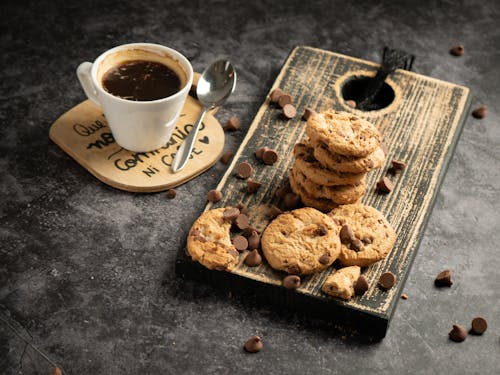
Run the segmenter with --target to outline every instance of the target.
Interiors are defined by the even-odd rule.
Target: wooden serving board
[[[393,250],[387,258],[363,270],[370,283],[370,289],[363,295],[346,302],[328,296],[321,292],[321,286],[328,275],[334,272],[333,268],[303,279],[301,287],[295,291],[289,291],[280,286],[284,274],[271,269],[266,262],[255,268],[246,267],[242,262],[245,254],[241,255],[240,264],[233,272],[210,271],[191,260],[181,248],[176,266],[178,274],[231,289],[235,293],[247,291],[281,306],[326,319],[371,335],[377,338],[383,337],[393,314],[406,278],[420,242],[435,199],[468,112],[470,98],[468,88],[399,69],[386,80],[394,91],[396,99],[388,106],[379,110],[364,112],[349,107],[341,97],[342,85],[355,75],[373,76],[379,66],[375,63],[314,48],[299,46],[291,52],[271,90],[278,87],[292,95],[299,115],[290,121],[285,120],[267,98],[259,110],[234,160],[218,186],[224,197],[215,207],[234,206],[241,202],[250,208],[249,215],[253,224],[261,231],[268,223],[267,206],[279,203],[273,195],[275,188],[283,183],[293,162],[293,146],[305,136],[305,122],[299,117],[307,106],[319,111],[331,108],[352,112],[374,123],[383,134],[389,150],[385,166],[367,175],[367,190],[362,203],[375,207],[384,213],[398,234]],[[375,182],[385,175],[392,159],[403,160],[407,166],[400,175],[392,178],[395,183],[395,190],[386,196],[375,193]],[[234,169],[241,161],[248,161],[255,166],[254,179],[264,184],[254,195],[245,194],[245,181],[234,177]],[[254,151],[264,145],[277,150],[280,156],[278,162],[272,166],[266,166],[255,160]],[[387,270],[397,275],[397,284],[387,292],[377,288],[378,277]],[[205,209],[213,208],[210,204]]]
[[[208,112],[205,116],[192,152],[191,157],[186,167],[178,173],[172,173],[170,166],[177,150],[197,119],[201,111],[201,104],[189,95],[171,139],[163,148],[150,152],[132,152],[124,149],[115,142],[101,109],[89,100],[84,101],[61,116],[50,128],[49,138],[92,174],[104,183],[119,189],[134,192],[157,192],[177,186],[197,176],[212,166],[220,157],[224,147],[224,132],[218,120],[214,117],[215,111]]]

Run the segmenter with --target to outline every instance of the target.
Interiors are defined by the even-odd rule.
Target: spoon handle
[[[201,123],[205,115],[209,108],[203,106],[203,108],[196,123],[193,127],[191,131],[186,138],[179,148],[175,156],[172,166],[172,171],[175,173],[182,170],[186,165],[193,148],[194,143]]]

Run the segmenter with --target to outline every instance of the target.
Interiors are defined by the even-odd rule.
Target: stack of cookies
[[[381,135],[373,124],[350,113],[328,110],[321,113],[312,113],[307,121],[306,130],[309,139],[295,145],[294,151],[295,161],[290,173],[290,185],[295,194],[299,195],[304,205],[316,208],[322,211],[329,211],[340,205],[356,203],[360,200],[366,190],[365,177],[366,173],[381,166],[386,158],[381,146]]]

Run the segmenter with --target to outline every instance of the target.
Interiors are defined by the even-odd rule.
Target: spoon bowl
[[[172,166],[172,170],[174,173],[183,169],[188,161],[201,123],[206,112],[214,107],[222,105],[232,93],[235,89],[237,77],[233,65],[227,60],[218,60],[209,65],[204,71],[198,82],[196,93],[198,98],[202,105],[202,110],[196,123],[184,141],[179,148],[175,156]]]

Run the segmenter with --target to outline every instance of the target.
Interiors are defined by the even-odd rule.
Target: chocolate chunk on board
[[[355,294],[358,295],[362,295],[368,290],[369,286],[367,278],[363,275],[360,275],[356,282],[355,281],[354,286]]]
[[[214,190],[210,190],[207,195],[207,200],[213,203],[215,203],[221,200],[222,198],[222,194],[220,191],[213,189]]]
[[[258,251],[259,250],[254,249],[245,257],[244,261],[245,265],[249,266],[250,267],[254,267],[259,266],[262,262],[262,258]]]
[[[252,194],[256,192],[262,185],[260,182],[249,179],[247,181],[247,192],[250,194]]]
[[[286,104],[282,109],[283,114],[287,119],[291,119],[295,117],[297,115],[297,111],[295,107],[291,104]]]
[[[269,165],[273,165],[278,160],[278,156],[277,152],[271,149],[264,150],[262,158],[265,164]]]
[[[384,177],[379,181],[377,183],[377,191],[380,193],[387,194],[391,192],[394,189],[394,185],[389,178],[385,177]]]
[[[473,110],[472,115],[474,118],[479,119],[483,119],[487,114],[487,107],[485,106],[481,106]]]
[[[451,55],[458,57],[464,55],[465,51],[465,49],[463,45],[456,45],[452,47],[451,47],[449,51]]]
[[[252,174],[253,172],[253,168],[251,164],[245,161],[246,162],[241,162],[237,167],[237,175],[241,178],[245,179],[249,178]]]
[[[247,249],[248,247],[248,241],[244,236],[240,235],[236,236],[232,239],[232,242],[235,248],[240,252],[241,252]]]
[[[301,282],[301,280],[299,276],[295,275],[287,275],[282,281],[282,285],[287,289],[296,289],[300,286]]]
[[[270,101],[274,103],[277,103],[279,99],[284,93],[280,88],[277,88],[273,90],[270,95]]]
[[[223,213],[223,219],[227,221],[233,223],[239,215],[240,214],[240,210],[239,209],[234,207],[229,207],[231,208],[227,208]]]
[[[239,230],[244,230],[250,226],[250,223],[248,217],[244,214],[239,214],[237,218],[235,220],[235,224]]]
[[[293,103],[292,102],[292,97],[288,94],[284,94],[279,97],[278,102],[279,105],[282,109],[285,105]]]
[[[388,290],[394,286],[396,282],[396,276],[391,272],[384,272],[380,277],[379,281],[379,285],[381,289],[386,290]]]
[[[302,119],[306,121],[314,114],[314,110],[311,110],[313,109],[306,107],[302,116]]]

